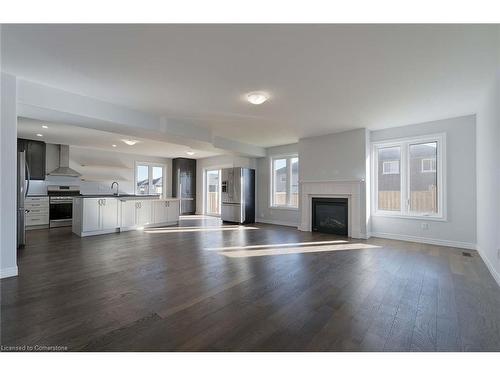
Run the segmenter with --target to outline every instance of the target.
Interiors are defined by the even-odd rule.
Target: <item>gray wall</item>
[[[288,208],[270,208],[270,198],[271,158],[274,156],[297,154],[298,152],[298,143],[288,145],[273,147],[266,149],[266,157],[257,159],[257,213],[256,217],[257,221],[285,225],[293,226],[297,227],[299,223],[299,213],[298,209]],[[299,173],[302,168],[301,163],[302,161],[299,155]]]
[[[481,108],[478,113],[477,120],[477,234],[477,246],[482,257],[500,285],[500,71],[495,82],[489,91]]]
[[[358,129],[354,130],[316,137],[299,139],[299,149],[300,161],[299,159],[300,180],[306,181],[321,180],[360,180],[366,178],[366,129]]]
[[[429,229],[425,230],[421,227],[423,220],[407,218],[391,218],[376,216],[371,216],[371,229],[372,233],[384,234],[412,237],[453,242],[459,245],[474,247],[476,240],[476,173],[475,116],[461,117],[395,128],[373,131],[370,136],[372,142],[408,137],[412,137],[438,133],[446,133],[446,167],[447,179],[446,184],[447,202],[447,221],[443,222],[437,221],[424,221],[429,224]]]
[[[0,225],[0,277],[8,277],[17,275],[18,271],[17,268],[16,231],[17,221],[16,223],[17,175],[16,167],[17,159],[17,112],[16,98],[17,94],[16,85],[16,77],[2,73],[1,74],[0,84],[1,88],[1,99],[0,154],[1,167],[0,180],[0,210],[1,214]]]

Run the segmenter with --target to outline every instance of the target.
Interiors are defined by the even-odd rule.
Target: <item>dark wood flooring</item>
[[[1,280],[1,350],[27,350],[22,346],[50,350],[55,346],[72,351],[500,351],[500,289],[475,251],[467,251],[472,257],[464,256],[460,249],[378,239],[359,241],[325,234],[301,232],[287,227],[259,224],[239,228],[232,226],[219,227],[219,220],[196,218],[181,221],[182,228],[168,228],[80,238],[72,234],[69,228],[31,231],[27,234],[28,245],[19,254],[19,277]]]

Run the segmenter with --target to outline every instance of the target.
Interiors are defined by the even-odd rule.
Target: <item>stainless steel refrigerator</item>
[[[29,168],[26,162],[26,155],[25,151],[21,151],[23,152],[18,152],[17,161],[17,247],[21,247],[25,245],[26,240],[25,233],[25,217],[26,213],[25,206],[25,199],[28,193],[29,187],[30,175]]]
[[[221,217],[223,221],[246,224],[255,222],[255,170],[247,168],[235,167],[237,168],[225,168],[221,170],[221,191],[222,197],[221,202]]]

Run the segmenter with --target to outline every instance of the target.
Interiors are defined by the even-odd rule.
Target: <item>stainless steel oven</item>
[[[49,203],[49,223],[51,228],[55,227],[70,226],[72,225],[72,212],[73,196],[80,195],[80,191],[79,186],[57,186],[53,185],[48,187]]]

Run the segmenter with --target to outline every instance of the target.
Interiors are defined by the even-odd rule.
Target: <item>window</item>
[[[422,173],[431,172],[436,172],[436,159],[434,158],[432,159],[421,159],[421,171]]]
[[[271,207],[283,207],[298,208],[298,174],[299,160],[296,155],[280,157],[278,157],[271,159]]]
[[[394,160],[390,161],[384,161],[383,164],[383,172],[382,172],[384,175],[389,174],[398,174],[399,176],[399,160]]]
[[[205,202],[206,207],[205,212],[208,215],[215,215],[217,216],[221,214],[221,172],[220,168],[215,170],[206,170],[206,179],[205,177],[206,184],[205,193],[206,191]]]
[[[160,164],[156,164],[141,162],[136,162],[135,175],[135,193],[139,195],[151,195],[155,194],[162,195],[164,194],[163,185],[164,187],[164,166]]]
[[[372,200],[374,215],[418,217],[445,219],[445,177],[444,173],[445,157],[445,134],[431,136],[403,139],[372,144],[373,173]]]

